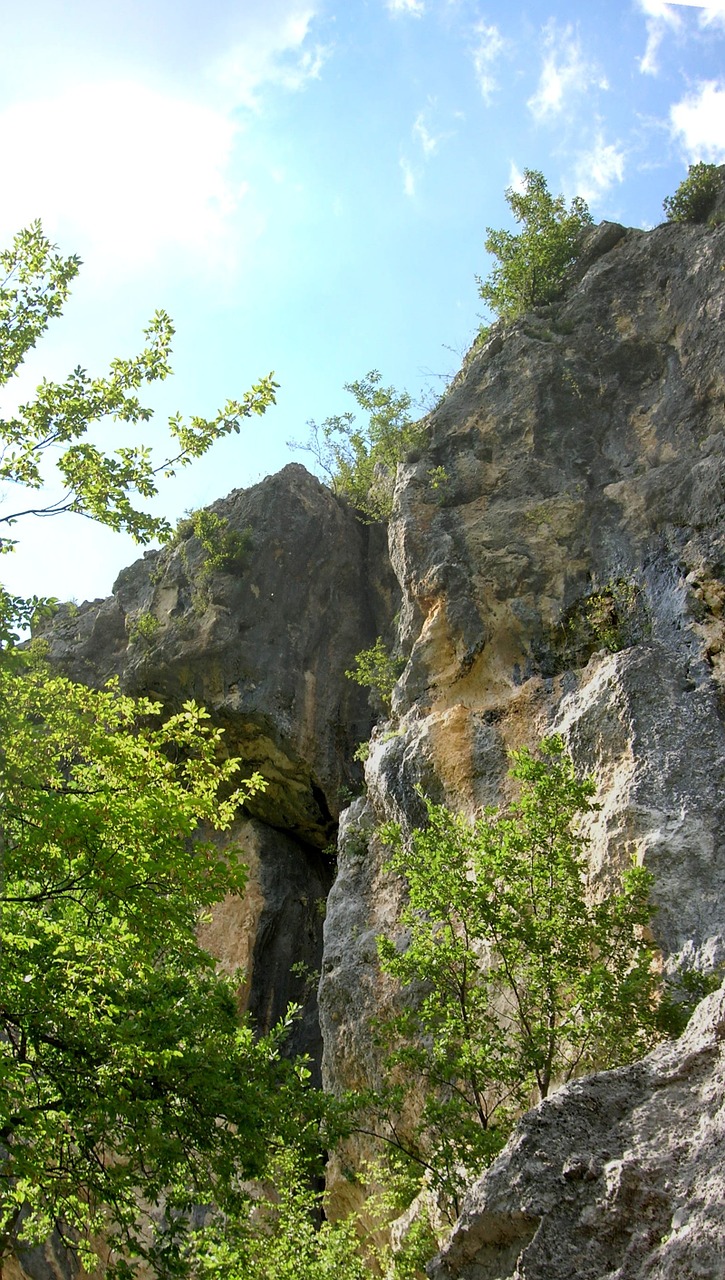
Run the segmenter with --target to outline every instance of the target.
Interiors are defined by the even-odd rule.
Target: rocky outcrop
[[[340,808],[360,774],[352,760],[353,750],[370,731],[371,715],[365,692],[344,677],[356,654],[389,627],[398,600],[381,529],[363,525],[304,468],[293,463],[249,490],[236,490],[209,509],[242,547],[216,567],[187,520],[175,541],[161,552],[152,551],[120,574],[109,599],[61,611],[44,633],[52,660],[73,678],[96,685],[118,675],[124,688],[157,696],[168,706],[192,697],[206,706],[224,726],[230,750],[263,773],[268,786],[251,807],[255,816],[320,848],[334,835]]]
[[[255,797],[229,837],[250,870],[245,900],[222,903],[202,937],[226,969],[246,971],[243,999],[261,1027],[270,1027],[293,1001],[303,1007],[290,1047],[309,1054],[319,1067],[321,1051],[315,985],[320,966],[323,910],[334,868],[334,842],[340,810],[361,780],[353,750],[369,734],[373,718],[365,691],[344,676],[357,653],[389,630],[398,599],[382,529],[364,525],[304,468],[294,464],[249,490],[236,490],[209,509],[221,523],[221,554],[205,549],[190,520],[183,522],[172,545],[146,555],[119,575],[111,598],[61,610],[42,631],[53,662],[73,678],[97,686],[116,676],[127,691],[155,695],[169,709],[191,697],[204,704],[225,730],[227,749],[265,777],[266,790]]]
[[[432,1280],[622,1280],[719,1280],[725,1273],[725,1172],[721,1155],[725,1138],[725,988],[702,1003],[679,1042],[661,1047],[638,1064],[571,1083],[524,1117],[501,1156],[467,1195],[461,1216],[443,1252],[428,1268]]]
[[[509,798],[508,751],[562,732],[580,770],[595,775],[601,805],[588,829],[591,894],[602,892],[634,857],[655,874],[654,937],[666,968],[680,960],[708,971],[725,956],[725,248],[725,227],[664,226],[647,233],[605,223],[593,230],[562,298],[506,327],[494,326],[428,420],[427,445],[399,467],[387,553],[380,529],[366,525],[297,465],[247,491],[236,491],[211,509],[238,538],[234,562],[213,566],[191,526],[166,551],[150,553],[120,576],[111,599],[60,613],[46,631],[53,659],[76,678],[98,684],[116,674],[128,690],[155,693],[169,706],[194,696],[225,726],[230,747],[269,781],[234,833],[251,873],[246,898],[221,905],[205,939],[224,966],[247,969],[245,1000],[264,1026],[291,1000],[307,1000],[297,1046],[319,1052],[317,1005],[290,964],[323,969],[318,993],[325,1085],[334,1090],[376,1083],[383,1074],[373,1026],[397,995],[378,967],[376,937],[393,927],[402,885],[387,874],[376,828],[383,818],[415,823],[422,813],[418,787],[466,814]],[[437,1278],[644,1280],[721,1275],[722,1188],[711,1141],[722,1122],[722,1000],[712,999],[677,1046],[662,1049],[640,1065],[571,1084],[524,1119],[510,1146],[470,1196],[464,1217],[434,1272]],[[356,653],[391,631],[401,596],[397,643],[406,665],[393,696],[393,716],[372,730],[364,793],[345,809],[361,780],[352,752],[373,727],[366,694],[344,677]],[[353,1143],[331,1172],[331,1199],[339,1210],[352,1202],[345,1162],[355,1167],[366,1151]],[[340,819],[336,877],[327,847]],[[327,895],[323,951],[319,928]]]
[[[375,828],[383,818],[415,822],[421,813],[415,785],[466,814],[508,798],[507,751],[561,731],[580,769],[595,775],[601,806],[588,829],[593,895],[617,877],[634,857],[655,875],[655,939],[668,966],[677,957],[708,970],[725,954],[724,630],[725,576],[725,228],[665,226],[648,233],[605,226],[594,231],[580,271],[561,300],[491,333],[484,347],[474,352],[429,422],[429,446],[399,469],[390,539],[391,556],[403,594],[399,642],[408,662],[393,696],[394,720],[374,732],[366,770],[367,798],[348,813],[341,835],[338,877],[329,895],[320,1001],[324,1043],[323,1075],[329,1087],[379,1080],[381,1069],[372,1028],[390,996],[377,967],[375,939],[395,919],[401,888],[385,874]]]

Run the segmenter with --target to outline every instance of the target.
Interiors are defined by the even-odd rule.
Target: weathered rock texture
[[[222,904],[207,939],[224,965],[248,968],[247,1000],[265,1025],[300,991],[288,974],[291,959],[317,965],[320,910],[330,875],[324,849],[335,831],[344,789],[356,785],[353,748],[372,728],[366,694],[343,676],[356,653],[390,631],[401,592],[398,645],[407,663],[394,695],[394,721],[374,729],[366,772],[367,791],[343,815],[337,877],[329,893],[319,998],[325,1083],[332,1089],[375,1083],[382,1071],[372,1025],[396,995],[377,965],[376,937],[395,922],[402,886],[386,874],[375,828],[383,817],[412,822],[421,814],[416,784],[465,813],[508,798],[507,751],[556,730],[564,735],[579,766],[596,777],[601,805],[590,828],[591,893],[602,891],[634,856],[655,874],[655,938],[667,966],[679,956],[707,969],[725,956],[725,518],[725,227],[664,226],[646,234],[606,223],[593,231],[563,299],[489,335],[429,419],[429,445],[399,468],[389,547],[397,588],[379,531],[363,525],[299,466],[214,506],[238,533],[251,529],[248,556],[229,571],[206,574],[203,549],[193,536],[123,572],[111,598],[62,615],[48,630],[52,657],[74,676],[96,684],[117,673],[126,689],[157,693],[169,706],[193,695],[227,728],[231,748],[266,776],[270,786],[237,831],[252,876],[246,900]],[[718,1041],[722,1007],[712,1001],[683,1042],[636,1067],[572,1085],[526,1119],[518,1137],[474,1196],[437,1274],[441,1276],[631,1280],[715,1275],[721,1191],[710,1156],[722,1096]],[[315,1046],[315,998],[307,1003],[300,1045]],[[349,1201],[350,1182],[332,1172],[338,1207]],[[353,1145],[342,1159],[354,1163],[362,1152]]]
[[[252,805],[255,816],[320,848],[333,836],[341,801],[356,775],[351,763],[353,750],[368,733],[372,719],[365,692],[344,677],[356,653],[389,626],[396,604],[382,531],[361,524],[303,467],[293,464],[249,490],[236,490],[210,508],[249,544],[237,563],[209,572],[205,551],[189,528],[171,548],[149,553],[119,575],[112,597],[62,613],[47,630],[52,659],[74,678],[96,685],[117,674],[126,690],[152,693],[171,706],[191,697],[204,704],[225,727],[230,749],[264,773],[268,788]]]
[[[120,574],[110,598],[61,611],[44,630],[52,661],[73,678],[98,686],[115,675],[127,691],[153,694],[171,709],[190,697],[205,705],[224,728],[229,751],[263,774],[267,785],[229,836],[250,869],[245,900],[221,903],[203,939],[230,972],[241,966],[248,975],[243,997],[263,1029],[278,1019],[292,1000],[303,1007],[290,1047],[308,1053],[319,1064],[321,1049],[314,976],[320,968],[322,920],[334,862],[329,850],[342,804],[361,777],[352,753],[370,731],[372,719],[366,692],[344,676],[356,654],[389,629],[398,598],[382,530],[363,525],[304,468],[294,464],[249,490],[236,490],[211,508],[248,546],[230,565],[209,571],[208,556],[188,525],[172,547],[148,554]]]
[[[507,750],[561,731],[580,768],[595,775],[602,807],[589,829],[592,894],[609,884],[634,857],[655,873],[655,939],[668,965],[678,956],[707,969],[725,953],[724,625],[725,581],[725,228],[664,226],[646,233],[605,224],[593,231],[580,268],[562,300],[492,333],[483,349],[475,352],[430,420],[430,446],[399,469],[390,539],[391,557],[403,594],[399,642],[408,662],[394,694],[395,723],[376,729],[366,770],[367,798],[347,814],[340,843],[338,876],[328,901],[320,1001],[324,1044],[323,1076],[330,1088],[380,1079],[381,1067],[371,1027],[391,995],[377,967],[375,939],[394,920],[401,890],[384,872],[374,828],[381,819],[415,821],[421,810],[415,784],[466,813],[508,797]],[[342,1178],[335,1188],[344,1203],[349,1194]]]
[[[725,1139],[725,988],[702,1003],[679,1042],[659,1048],[641,1063],[574,1082],[526,1115],[496,1163],[468,1193],[460,1218],[444,1251],[428,1268],[432,1280],[613,1280],[718,1280],[725,1274],[725,1169],[722,1156]]]

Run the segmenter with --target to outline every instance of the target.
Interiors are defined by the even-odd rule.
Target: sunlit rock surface
[[[725,1273],[725,1167],[722,1156],[725,1139],[725,988],[701,1004],[680,1041],[659,1048],[640,1063],[571,1083],[523,1118],[502,1155],[467,1195],[460,1218],[446,1247],[428,1269],[433,1280],[613,1280],[719,1280]]]
[[[415,785],[467,814],[508,798],[507,751],[561,731],[580,769],[595,775],[601,806],[589,829],[592,894],[605,889],[634,858],[655,874],[654,938],[669,966],[678,956],[707,969],[723,958],[725,939],[725,766],[723,620],[725,596],[725,228],[664,226],[647,233],[605,225],[593,231],[584,266],[563,299],[491,334],[481,350],[474,352],[430,421],[430,445],[399,469],[389,549],[403,595],[399,640],[408,662],[393,697],[394,721],[375,730],[366,769],[367,797],[349,812],[340,845],[338,876],[328,901],[320,1001],[324,1046],[323,1075],[330,1088],[381,1078],[373,1027],[390,996],[377,968],[375,939],[395,917],[401,887],[386,875],[374,828],[384,818],[415,822],[421,811]],[[332,1187],[344,1203],[348,1193],[342,1178]]]
[[[247,897],[221,905],[205,939],[224,967],[248,971],[243,997],[265,1026],[292,998],[306,1002],[298,1046],[319,1054],[317,1003],[303,976],[289,978],[291,962],[322,968],[319,996],[323,1080],[330,1090],[376,1083],[382,1073],[373,1026],[397,995],[377,966],[376,937],[395,921],[402,886],[387,874],[375,829],[385,817],[415,823],[422,811],[417,788],[467,814],[510,797],[507,752],[561,731],[580,769],[595,775],[601,806],[588,829],[592,893],[602,892],[635,857],[655,874],[654,936],[666,967],[681,957],[707,970],[725,955],[725,519],[725,227],[664,226],[647,233],[604,224],[594,230],[562,300],[488,334],[429,419],[429,444],[399,467],[389,544],[297,465],[212,507],[250,544],[239,565],[207,575],[199,541],[190,536],[121,573],[112,599],[62,611],[46,631],[53,659],[75,677],[97,684],[117,673],[128,690],[156,693],[169,707],[194,696],[226,727],[231,749],[268,777],[269,786],[234,832],[251,873]],[[722,1277],[722,1177],[716,1158],[722,1104],[720,1046],[723,1006],[713,999],[680,1043],[631,1068],[572,1084],[523,1121],[518,1136],[472,1197],[435,1275],[473,1280],[661,1280]],[[344,677],[356,653],[382,635],[392,642],[398,609],[398,645],[406,660],[389,723],[375,726],[365,692]],[[361,1142],[351,1144],[331,1172],[331,1202],[339,1211],[355,1199],[344,1169],[366,1155]],[[372,732],[364,789],[353,750]],[[329,849],[342,811],[336,879]],[[324,948],[319,933],[327,893]]]

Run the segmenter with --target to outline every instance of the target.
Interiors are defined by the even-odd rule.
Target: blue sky
[[[725,162],[725,0],[701,4],[630,0],[585,4],[564,0],[491,0],[206,0],[34,0],[31,6],[0,0],[0,135],[3,151],[0,239],[7,244],[16,230],[38,216],[60,248],[85,260],[70,303],[0,403],[0,409],[26,397],[42,376],[62,378],[78,363],[98,374],[113,355],[134,353],[153,310],[163,306],[176,322],[175,377],[148,397],[158,411],[146,442],[163,441],[163,417],[176,409],[207,414],[273,368],[281,385],[278,405],[164,489],[160,507],[172,518],[260,478],[292,458],[286,441],[306,438],[306,423],[354,407],[342,386],[376,367],[386,382],[429,400],[456,370],[482,316],[474,278],[490,269],[483,247],[487,226],[511,225],[504,193],[526,167],[544,170],[552,191],[585,196],[594,216],[646,227],[663,220],[662,204],[695,160]],[[19,549],[0,566],[3,579],[12,589],[84,599],[108,593],[118,569],[140,553],[129,540],[77,518],[18,524]]]

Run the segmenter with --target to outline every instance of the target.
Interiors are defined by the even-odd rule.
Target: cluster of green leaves
[[[713,164],[699,162],[688,167],[687,177],[681,182],[673,196],[666,197],[662,204],[669,222],[702,223],[707,222],[712,212],[719,192],[723,185],[723,168]]]
[[[445,467],[441,465],[438,465],[429,469],[427,474],[429,486],[435,496],[436,500],[440,505],[444,505],[450,494],[451,488],[451,478]]]
[[[625,1063],[644,1053],[671,1025],[645,931],[653,915],[649,899],[652,878],[644,868],[633,866],[624,873],[619,889],[597,900],[590,899],[581,818],[594,808],[594,781],[579,779],[559,737],[544,738],[537,752],[514,751],[512,775],[521,782],[520,799],[502,811],[489,810],[472,825],[445,807],[426,801],[427,825],[406,835],[393,823],[380,830],[392,851],[388,868],[404,878],[409,895],[395,935],[378,939],[382,969],[399,980],[408,995],[405,1007],[382,1028],[397,1089],[384,1102],[387,1116],[400,1106],[412,1080],[425,1083],[425,1108],[409,1153],[428,1168],[433,1181],[457,1206],[468,1170],[489,1162],[507,1139],[516,1116],[534,1101],[546,1097],[554,1083],[594,1069]],[[386,1129],[390,1140],[399,1141],[394,1121]]]
[[[204,564],[202,568],[202,576],[209,576],[215,571],[231,571],[242,567],[250,549],[252,529],[248,527],[242,532],[229,528],[229,520],[206,507],[192,512],[177,524],[174,536],[175,540],[183,543],[188,538],[192,536],[198,540],[204,553]]]
[[[0,893],[0,1259],[56,1230],[89,1258],[98,1232],[127,1259],[136,1255],[154,1261],[179,1254],[194,1203],[234,1206],[239,1177],[264,1174],[270,1150],[312,1123],[296,1069],[279,1055],[281,1030],[260,1039],[238,1018],[235,983],[216,974],[212,959],[194,940],[198,917],[224,894],[242,892],[246,876],[233,851],[195,838],[200,822],[218,830],[228,827],[239,805],[263,784],[258,775],[237,786],[238,761],[220,758],[220,732],[194,702],[161,722],[159,704],[123,696],[116,687],[91,691],[52,674],[39,658],[7,654],[0,668],[0,761],[2,882]]]
[[[363,1210],[338,1219],[326,1216],[324,1194],[311,1184],[308,1169],[295,1149],[277,1152],[269,1168],[270,1182],[256,1187],[249,1198],[247,1213],[232,1220],[228,1219],[200,1232],[195,1242],[193,1273],[196,1280],[363,1280],[371,1275],[385,1276],[389,1280],[425,1280],[424,1266],[436,1250],[436,1241],[425,1217],[417,1221],[400,1247],[393,1249],[385,1240],[388,1225],[409,1202],[411,1192],[408,1178],[404,1189],[378,1167],[365,1171],[375,1188],[367,1193]]]
[[[87,516],[117,530],[126,530],[140,543],[171,536],[171,527],[164,517],[152,515],[136,505],[137,497],[148,500],[157,493],[159,477],[172,477],[178,468],[203,455],[217,439],[240,430],[242,421],[274,404],[276,385],[271,374],[257,383],[238,400],[229,400],[214,418],[171,416],[167,424],[173,445],[167,457],[155,460],[148,446],[124,444],[109,454],[86,438],[93,425],[108,420],[131,426],[149,421],[153,411],[142,404],[138,394],[142,387],[168,377],[173,326],[166,312],[158,311],[145,331],[146,346],[135,358],[113,360],[106,377],[92,378],[80,366],[62,384],[43,380],[31,401],[20,406],[15,414],[0,421],[0,481],[36,492],[41,491],[49,480],[46,464],[52,459],[64,490],[56,500],[28,499],[0,518],[0,525],[11,527],[23,515],[45,516],[67,511]],[[37,221],[16,236],[11,248],[0,253],[0,386],[8,384],[49,323],[60,312],[81,261],[74,255],[63,259],[43,233]]]
[[[363,1280],[370,1274],[362,1255],[353,1217],[337,1222],[325,1220],[321,1194],[311,1186],[308,1169],[301,1167],[295,1148],[276,1153],[269,1170],[269,1183],[259,1186],[248,1204],[246,1213],[219,1223],[216,1229],[208,1229],[200,1235],[195,1250],[194,1275],[200,1280],[341,1280]]]
[[[369,688],[380,707],[386,712],[390,712],[393,690],[404,666],[404,659],[392,656],[382,638],[378,637],[373,646],[356,654],[354,668],[345,672],[346,676],[361,686]]]
[[[162,625],[161,620],[150,611],[139,613],[130,623],[129,630],[129,645],[142,641],[151,642],[158,632]]]
[[[499,261],[486,280],[478,278],[479,296],[496,315],[506,320],[514,319],[533,307],[549,302],[560,292],[566,272],[579,255],[584,235],[593,222],[584,199],[575,196],[568,209],[563,195],[552,196],[542,172],[525,168],[523,176],[523,191],[507,188],[506,199],[515,219],[523,227],[519,233],[488,228],[485,249]]]
[[[651,622],[644,594],[637,582],[627,578],[617,578],[574,602],[565,613],[558,627],[557,641],[560,646],[558,667],[579,666],[587,662],[593,653],[601,649],[614,653],[640,641],[650,632]]]
[[[9,592],[0,583],[0,651],[16,644],[21,634],[27,632],[34,623],[54,615],[58,606],[58,599],[34,596],[29,598],[17,596]],[[4,549],[0,545],[0,552]]]
[[[257,775],[238,783],[239,762],[230,759],[206,712],[191,701],[163,720],[159,703],[124,696],[114,684],[100,691],[73,684],[46,667],[38,645],[17,649],[17,633],[51,602],[21,599],[0,588],[0,1264],[56,1232],[72,1253],[91,1268],[102,1252],[105,1275],[127,1279],[141,1259],[160,1277],[191,1275],[199,1230],[250,1219],[249,1178],[265,1178],[282,1152],[293,1149],[306,1177],[319,1170],[322,1120],[332,1109],[310,1085],[308,1068],[283,1056],[287,1023],[261,1035],[238,1012],[238,980],[222,976],[195,938],[199,920],[223,895],[243,892],[246,876],[232,846],[223,851],[199,833],[227,830],[240,806],[264,784]],[[168,475],[275,398],[270,378],[212,420],[170,421],[177,452],[156,468],[146,449],[120,449],[110,457],[84,441],[90,426],[108,416],[127,424],[149,418],[135,394],[142,384],[167,376],[171,325],[161,313],[150,326],[148,347],[133,361],[114,361],[108,378],[92,381],[79,369],[61,386],[43,382],[34,401],[0,424],[0,479],[40,490],[45,460],[54,456],[68,489],[62,500],[15,510],[0,521],[9,526],[25,515],[74,511],[130,532],[140,541],[169,532],[165,522],[136,509],[134,496],[151,497],[160,471]],[[0,383],[9,381],[65,299],[79,260],[59,257],[35,223],[0,258]],[[201,512],[197,530],[209,558],[227,561],[242,549]],[[137,636],[149,638],[158,622],[142,615],[135,622]]]
[[[368,415],[367,423],[358,423],[352,411],[328,418],[320,425],[310,421],[310,435],[306,446],[291,441],[291,447],[304,449],[310,453],[329,480],[332,491],[346,498],[369,521],[386,521],[390,518],[397,467],[410,451],[420,446],[425,440],[425,424],[411,420],[409,412],[412,402],[409,393],[397,393],[393,387],[382,387],[380,372],[371,371],[362,379],[345,385],[345,390],[352,394],[359,408]]]

